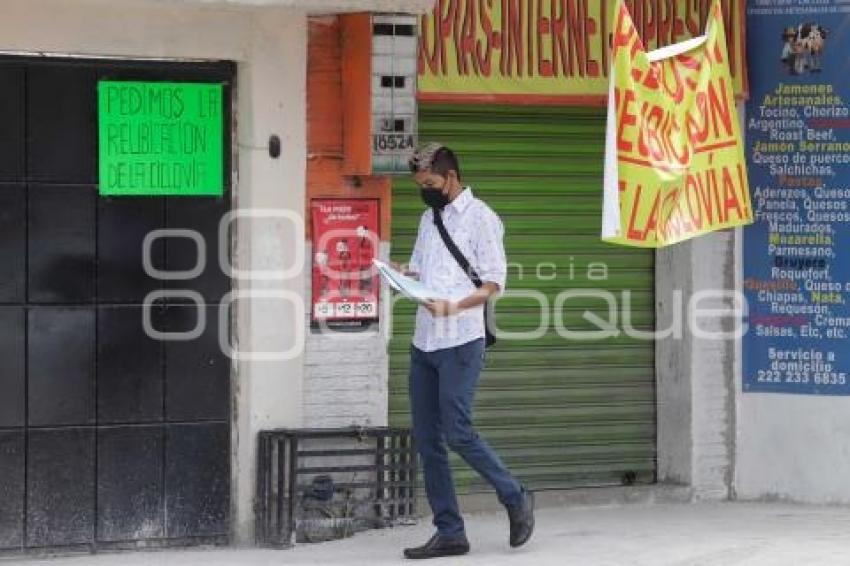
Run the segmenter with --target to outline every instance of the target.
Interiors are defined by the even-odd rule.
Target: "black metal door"
[[[218,226],[230,203],[230,97],[234,67],[228,63],[171,63],[12,57],[0,60],[0,552],[80,546],[91,548],[194,540],[224,543],[229,530],[230,456],[230,362],[219,347],[218,305],[231,286],[218,263]],[[96,83],[101,79],[217,82],[225,84],[224,197],[146,197],[102,198],[97,193],[97,156]],[[164,281],[147,276],[142,264],[142,242],[147,233],[160,227],[198,230],[206,241],[206,269],[198,278],[182,281]],[[165,342],[148,336],[142,325],[143,298],[153,290],[187,289],[199,292],[205,303],[200,307],[177,298],[164,298],[152,310],[151,322],[156,330],[174,332],[194,328],[200,309],[206,310],[206,327],[197,339]],[[197,261],[195,243],[184,238],[158,239],[151,253],[154,266],[162,270],[189,270]]]

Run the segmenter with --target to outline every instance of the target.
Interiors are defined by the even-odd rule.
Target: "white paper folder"
[[[372,259],[374,264],[382,278],[386,281],[388,285],[408,298],[417,302],[421,303],[431,299],[448,299],[445,295],[431,289],[422,283],[399,272],[380,260]]]

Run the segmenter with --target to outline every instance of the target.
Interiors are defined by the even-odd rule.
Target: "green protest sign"
[[[99,81],[98,86],[99,175],[99,193],[104,196],[191,196],[208,195],[219,196],[223,194],[223,90],[221,84],[121,81]]]

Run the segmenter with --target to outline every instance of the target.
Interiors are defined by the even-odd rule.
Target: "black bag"
[[[482,287],[483,283],[477,273],[452,239],[447,230],[443,222],[441,212],[437,209],[433,207],[434,222],[446,247],[465,273],[466,273],[476,288]],[[485,347],[491,347],[496,341],[496,337],[491,332],[489,323],[490,305],[489,299],[484,305],[485,345]]]

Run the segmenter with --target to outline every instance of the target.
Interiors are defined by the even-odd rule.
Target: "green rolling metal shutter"
[[[655,350],[653,341],[623,335],[590,341],[567,340],[555,331],[554,300],[563,290],[596,288],[612,292],[622,305],[622,290],[631,290],[631,325],[637,329],[654,329],[654,252],[604,244],[599,240],[604,140],[604,110],[583,108],[422,105],[419,125],[421,141],[438,140],[458,151],[464,181],[504,219],[509,267],[508,289],[541,291],[549,302],[550,324],[545,334],[535,340],[502,340],[490,350],[476,399],[475,422],[479,431],[497,450],[511,469],[535,490],[654,482],[656,465]],[[409,301],[399,301],[395,305],[390,357],[390,423],[409,424],[407,374],[415,308]],[[408,261],[423,206],[411,180],[399,177],[393,187],[393,260]],[[532,299],[506,297],[497,303],[497,327],[514,332],[537,328],[541,321],[541,306]],[[577,298],[567,301],[562,309],[563,326],[570,329],[596,329],[581,317],[588,310],[608,320],[608,305],[601,299]],[[453,454],[454,474],[460,492],[482,491],[486,484]],[[589,281],[587,268],[592,261],[607,264],[607,279]],[[602,270],[590,274],[601,278]]]

